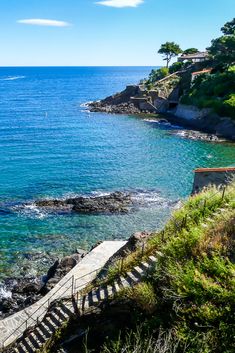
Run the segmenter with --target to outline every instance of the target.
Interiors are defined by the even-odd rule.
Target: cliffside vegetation
[[[235,19],[226,23],[221,29],[223,36],[212,40],[211,46],[207,49],[209,54],[206,61],[198,63],[193,63],[189,61],[181,62],[174,62],[171,66],[152,71],[146,83],[148,88],[152,89],[156,86],[158,81],[170,74],[179,71],[185,71],[191,74],[196,71],[202,71],[206,69],[211,69],[204,73],[195,75],[195,78],[188,82],[188,87],[183,87],[182,91],[181,103],[196,106],[200,108],[211,108],[214,112],[223,117],[230,117],[235,119]],[[158,52],[163,53],[165,49],[165,59],[169,61],[173,57],[177,55],[175,54],[183,51],[174,43],[168,43],[167,48],[165,43]],[[197,48],[189,48],[182,53],[185,54],[192,54],[196,52]],[[169,50],[171,50],[171,56],[169,57]],[[172,44],[170,48],[169,44]]]
[[[209,188],[202,192],[189,198],[180,209],[176,210],[163,230],[151,236],[147,241],[144,248],[140,248],[123,258],[121,271],[123,276],[135,266],[153,254],[157,259],[156,266],[146,276],[144,280],[131,288],[123,289],[97,311],[80,318],[72,324],[75,332],[88,331],[84,341],[76,341],[66,352],[75,353],[144,353],[234,353],[235,349],[235,181],[225,189]],[[110,268],[105,279],[99,281],[97,285],[112,284],[120,273],[120,260]],[[68,326],[64,339],[68,338],[68,333],[74,334]],[[58,351],[58,347],[51,351]]]
[[[138,307],[138,314],[135,314],[137,329],[132,329],[127,335],[124,328],[113,342],[107,341],[101,351],[109,353],[134,352],[175,352],[206,353],[212,352],[231,353],[235,351],[235,196],[235,182],[224,191],[211,188],[200,194],[192,197],[184,204],[182,208],[176,211],[162,232],[155,234],[149,241],[145,250],[146,255],[154,250],[158,250],[158,262],[155,268],[145,281],[131,289],[122,292],[119,298],[129,300],[133,303],[133,307]],[[125,261],[125,270],[131,267],[136,260],[132,253]]]

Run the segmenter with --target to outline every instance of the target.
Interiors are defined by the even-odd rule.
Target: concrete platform
[[[75,293],[85,287],[90,282],[96,278],[98,270],[102,268],[111,257],[126,244],[126,241],[105,241],[94,249],[64,277],[55,286],[47,295],[29,307],[10,316],[0,321],[0,330],[1,334],[0,339],[0,348],[6,347],[20,337],[21,337],[26,328],[33,326],[44,317],[48,309],[48,307],[53,301],[71,296],[72,292]]]

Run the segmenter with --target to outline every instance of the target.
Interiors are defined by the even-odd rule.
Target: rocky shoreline
[[[161,113],[162,117],[157,114],[152,114],[154,112],[144,113],[137,107],[132,103],[121,103],[116,105],[114,104],[107,105],[105,101],[93,102],[89,103],[87,106],[90,112],[101,112],[109,114],[137,115],[147,121],[154,122],[161,124],[167,124],[171,125],[171,123],[180,123],[182,126],[182,128],[169,132],[169,134],[176,135],[183,138],[194,140],[198,140],[210,142],[224,142],[228,140],[222,136],[218,136],[214,133],[208,133],[207,129],[195,130],[190,129],[191,125],[187,122],[185,122],[173,115],[168,113]],[[151,119],[147,117],[151,114]]]
[[[126,89],[121,92],[108,97],[100,101],[90,102],[86,104],[86,108],[91,112],[100,112],[110,114],[121,114],[143,116],[143,114],[145,119],[147,115],[155,116],[156,120],[162,120],[161,115],[170,123],[175,123],[182,126],[186,131],[189,130],[191,131],[184,133],[184,138],[187,138],[197,140],[202,140],[210,142],[221,142],[225,140],[235,140],[235,123],[230,117],[221,117],[214,113],[213,113],[211,109],[200,109],[196,107],[180,104],[180,90],[178,86],[174,87],[170,89],[166,87],[162,91],[152,90],[148,91],[141,85],[131,85],[126,87]],[[173,103],[173,107],[171,107],[172,101]]]
[[[77,249],[75,253],[69,256],[54,260],[52,257],[51,262],[52,263],[47,272],[44,276],[18,277],[13,277],[5,279],[0,285],[0,320],[31,305],[40,299],[52,289],[76,264],[80,262],[83,257],[88,253],[82,249]]]
[[[91,251],[101,243],[99,242],[88,251],[81,249],[76,249],[76,252],[73,254],[54,261],[51,261],[52,264],[44,276],[20,277],[13,277],[5,279],[0,285],[0,320],[28,307],[38,301],[44,296],[75,266]],[[135,233],[130,237],[124,248],[123,248],[111,258],[109,260],[105,267],[112,265],[113,261],[119,258],[126,256],[127,253],[143,246],[144,243],[151,237],[153,233],[144,231]]]

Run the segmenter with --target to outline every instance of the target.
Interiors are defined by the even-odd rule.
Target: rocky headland
[[[158,81],[155,87],[150,89],[143,83],[136,85],[129,85],[121,92],[108,97],[102,100],[88,103],[87,108],[92,112],[101,112],[115,114],[142,115],[153,114],[158,118],[160,113],[170,123],[175,123],[189,129],[194,129],[195,133],[193,139],[206,140],[206,141],[219,142],[220,138],[224,139],[235,140],[235,121],[229,117],[222,117],[215,113],[209,108],[200,109],[194,106],[182,104],[181,99],[184,91],[189,89],[191,84],[191,72],[197,68],[192,68],[168,76]],[[192,134],[185,134],[185,137],[191,138]],[[208,136],[199,134],[205,132]]]

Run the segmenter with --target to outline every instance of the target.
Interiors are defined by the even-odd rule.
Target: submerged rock
[[[129,208],[132,204],[131,195],[128,193],[119,192],[115,192],[108,195],[103,196],[87,197],[80,197],[70,198],[63,200],[56,199],[52,200],[40,200],[35,202],[36,207],[44,207],[53,209],[57,210],[67,208],[74,212],[86,214],[96,214],[103,213],[107,214],[120,213],[128,213]]]
[[[220,138],[214,134],[210,134],[193,130],[182,130],[180,131],[173,131],[169,132],[169,134],[174,135],[176,135],[183,138],[194,140],[198,140],[212,142],[223,142],[226,140],[221,138]]]

